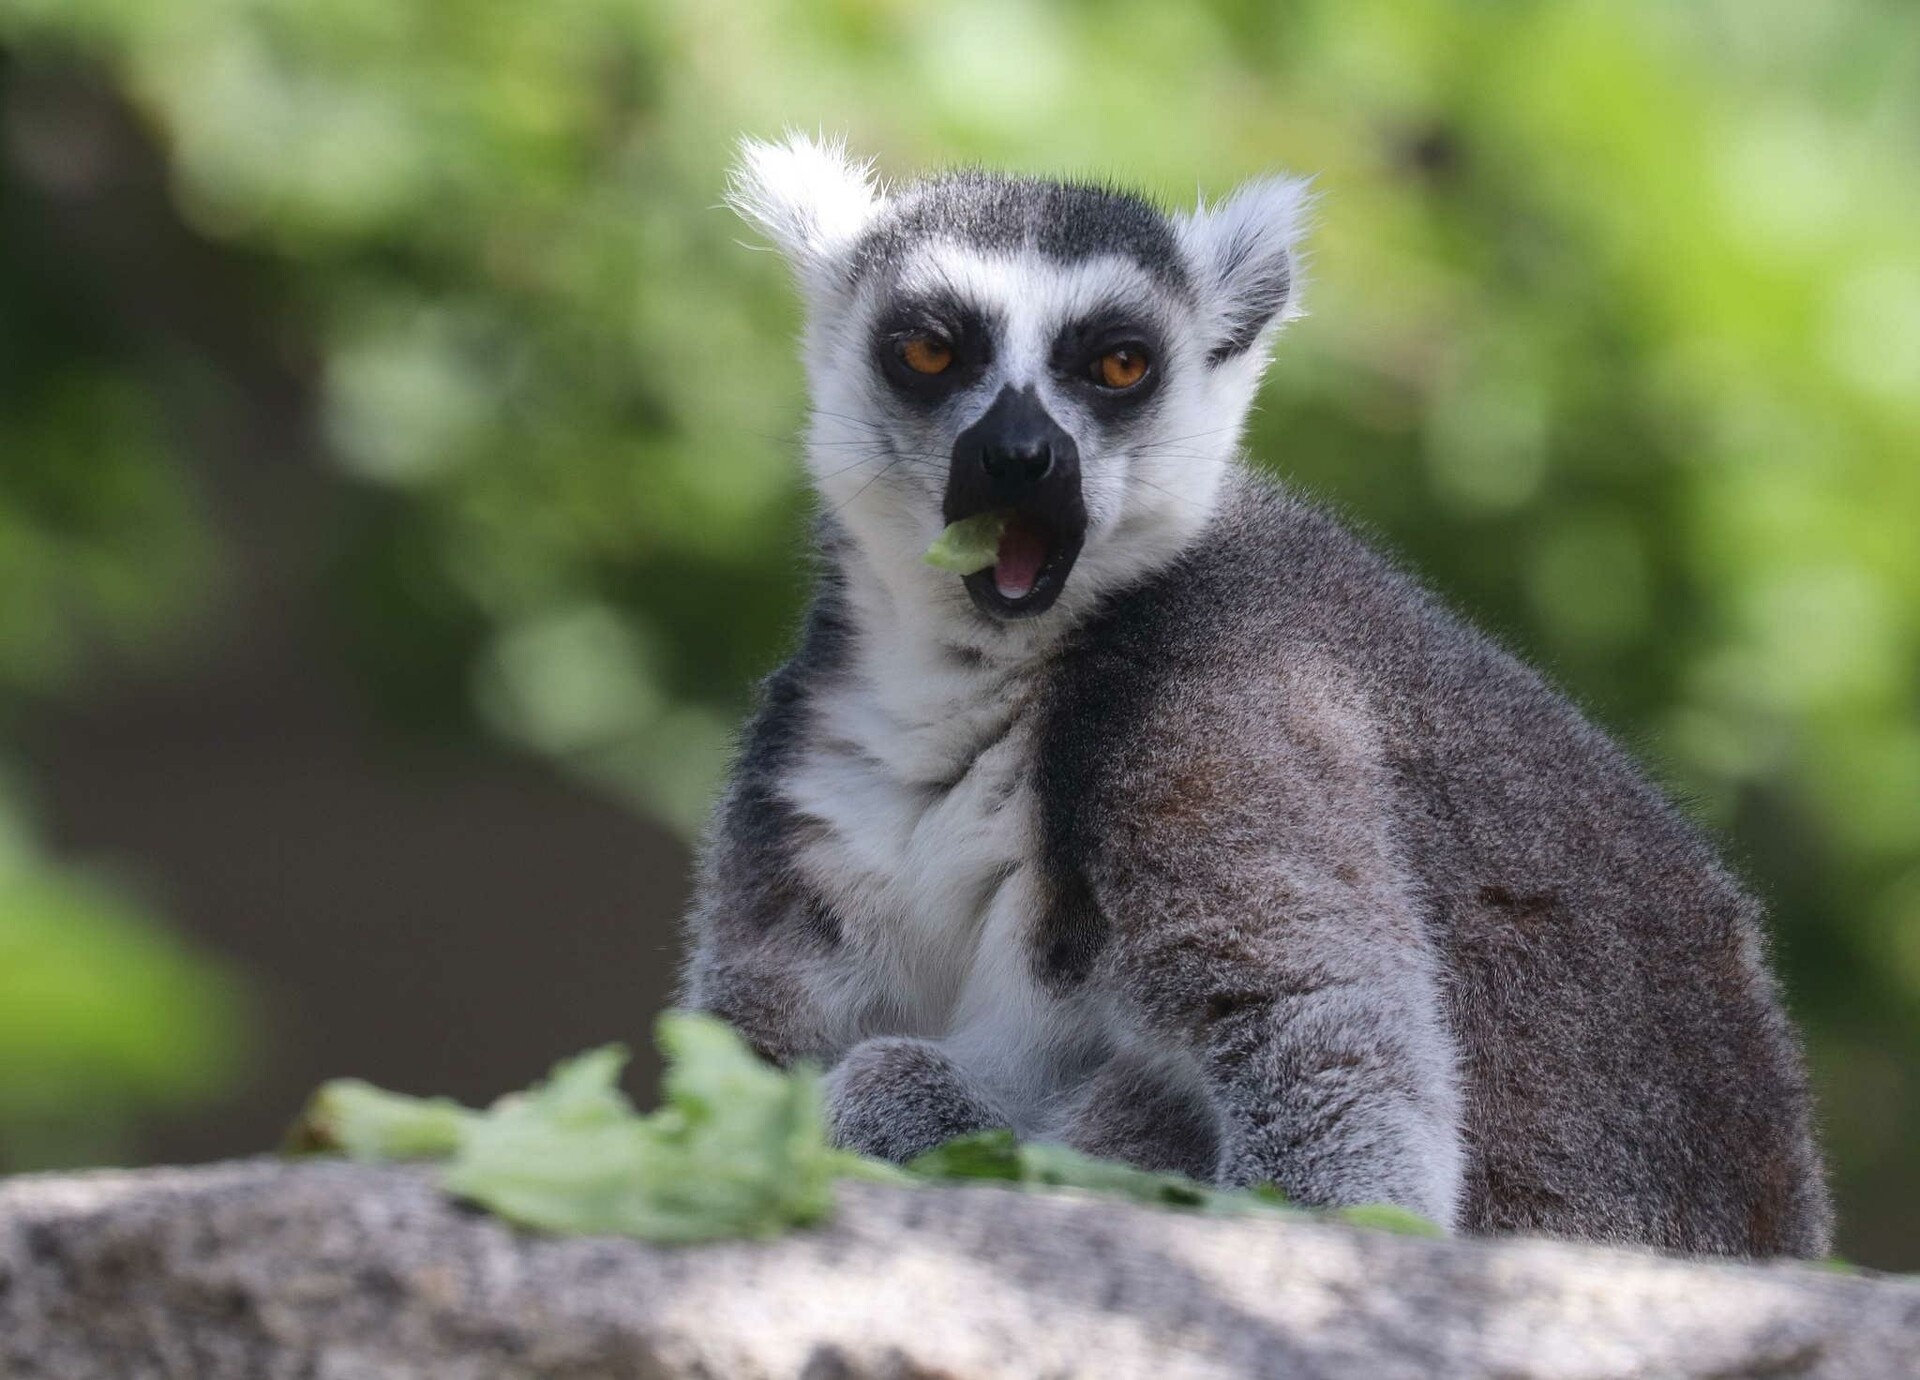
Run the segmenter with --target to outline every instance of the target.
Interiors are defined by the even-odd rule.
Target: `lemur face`
[[[895,596],[941,604],[947,590],[963,589],[977,615],[1000,621],[1038,617],[1062,601],[1078,607],[1175,557],[1207,522],[1256,388],[1271,330],[1292,309],[1300,184],[1258,182],[1218,208],[1173,218],[1136,196],[1100,188],[970,173],[940,177],[884,195],[837,150],[794,138],[784,146],[748,145],[733,201],[780,243],[798,267],[810,306],[806,350],[813,400],[808,461],[826,510],[850,532]],[[995,565],[963,580],[921,566],[920,555],[948,523],[993,510],[1008,518]]]

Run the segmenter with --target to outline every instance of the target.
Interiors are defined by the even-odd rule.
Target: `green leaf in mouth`
[[[926,551],[924,558],[929,565],[963,575],[970,575],[996,564],[1000,539],[1007,522],[1006,514],[998,512],[986,512],[950,524]]]

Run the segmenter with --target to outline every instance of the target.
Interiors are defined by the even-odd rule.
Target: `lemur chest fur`
[[[839,921],[842,961],[823,996],[834,1012],[833,1026],[848,1044],[875,1033],[907,1033],[942,1039],[979,1074],[1005,1087],[1048,1081],[1033,1065],[1035,1050],[1048,1043],[1039,1030],[1059,1015],[1032,977],[1031,949],[1038,869],[1035,795],[1032,783],[1036,689],[1033,676],[942,648],[893,648],[885,655],[864,655],[815,697],[804,750],[784,789],[803,824],[795,862]]]

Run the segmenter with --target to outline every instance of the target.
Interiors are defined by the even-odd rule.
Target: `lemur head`
[[[1304,184],[1279,178],[1252,182],[1218,205],[1170,216],[1140,197],[1102,187],[963,171],[887,190],[838,147],[793,135],[784,144],[746,143],[729,200],[790,258],[808,303],[805,358],[813,397],[808,459],[825,507],[866,558],[864,574],[891,603],[1001,622],[1082,607],[1173,559],[1200,533],[1218,498],[1278,324],[1293,314]],[[963,579],[924,566],[921,555],[948,523],[992,510],[1007,516],[995,566]]]

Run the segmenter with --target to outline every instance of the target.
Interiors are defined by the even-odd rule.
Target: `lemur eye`
[[[937,375],[949,368],[953,361],[953,349],[946,341],[934,336],[922,334],[909,337],[900,345],[900,356],[910,369],[924,375]]]
[[[1146,372],[1149,362],[1145,351],[1136,347],[1123,347],[1104,354],[1095,361],[1092,372],[1094,381],[1107,389],[1116,390],[1126,389],[1139,382]]]

